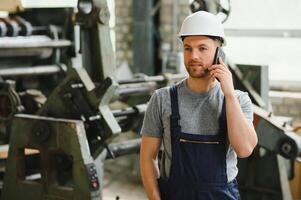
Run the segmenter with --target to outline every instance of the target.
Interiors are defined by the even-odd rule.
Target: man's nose
[[[198,52],[196,50],[192,50],[191,53],[190,57],[192,58],[190,59],[194,59],[193,60],[198,58],[199,56]]]

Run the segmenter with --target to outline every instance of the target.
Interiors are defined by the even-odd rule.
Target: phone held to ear
[[[213,66],[215,64],[219,64],[219,57],[221,57],[222,61],[225,62],[226,56],[223,50],[221,49],[223,48],[217,47],[216,50],[213,62]],[[215,79],[218,79],[216,80],[220,82],[218,78]]]
[[[224,51],[221,49],[223,48],[217,47],[216,50],[213,62],[213,64],[219,64],[219,57],[221,57],[222,61],[225,62],[226,57]]]

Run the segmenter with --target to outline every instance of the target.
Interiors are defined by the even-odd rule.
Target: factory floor
[[[116,159],[105,160],[104,165],[104,179],[102,192],[103,200],[147,200],[147,198],[141,181],[139,165],[139,154],[131,154],[127,155],[115,158]],[[133,139],[137,138],[137,133],[132,132],[128,132],[119,135],[112,140],[112,143],[124,141],[129,139]]]
[[[141,181],[139,174],[139,165],[138,154],[134,155],[129,155],[117,158],[113,160],[109,160],[105,161],[104,173],[103,196],[103,200],[147,200]]]

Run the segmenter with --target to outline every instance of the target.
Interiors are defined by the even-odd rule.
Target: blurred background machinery
[[[132,39],[132,67],[120,62],[120,51],[124,50],[119,44],[117,34],[115,51],[111,40],[112,36],[109,24],[111,16],[108,6],[113,2],[104,0],[37,1],[1,1],[0,10],[7,11],[0,19],[0,158],[1,199],[89,199],[103,199],[104,173],[105,161],[129,154],[138,154],[140,145],[139,132],[148,99],[155,89],[169,85],[185,77],[181,55],[176,37],[179,21],[179,14],[184,4],[178,0],[169,5],[169,12],[162,12],[166,1],[154,0],[131,1],[133,23],[132,32],[123,35]],[[269,69],[267,65],[241,64],[232,62],[229,56],[227,63],[233,74],[235,87],[248,92],[254,105],[254,124],[260,142],[250,158],[239,160],[238,182],[242,199],[296,199],[301,192],[296,183],[289,185],[289,180],[296,179],[301,151],[301,137],[296,133],[299,127],[292,127],[291,118],[282,118],[274,116],[269,98]],[[205,1],[195,0],[185,4],[186,11],[193,12],[200,10],[206,10],[218,15],[224,23],[229,17],[232,10],[231,1]],[[170,15],[171,30],[169,43],[163,40],[164,24],[162,20],[166,13]],[[117,142],[114,140],[127,131],[133,131],[135,135]],[[116,23],[115,33],[118,32],[118,27],[124,25]]]

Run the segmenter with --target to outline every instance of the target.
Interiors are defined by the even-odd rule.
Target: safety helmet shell
[[[210,36],[219,37],[223,40],[222,42],[224,46],[226,43],[224,30],[223,26],[221,22],[216,15],[213,14],[205,11],[199,11],[192,14],[185,18],[182,24],[180,31],[178,35],[180,39],[181,39],[186,36],[190,36],[199,35]]]

